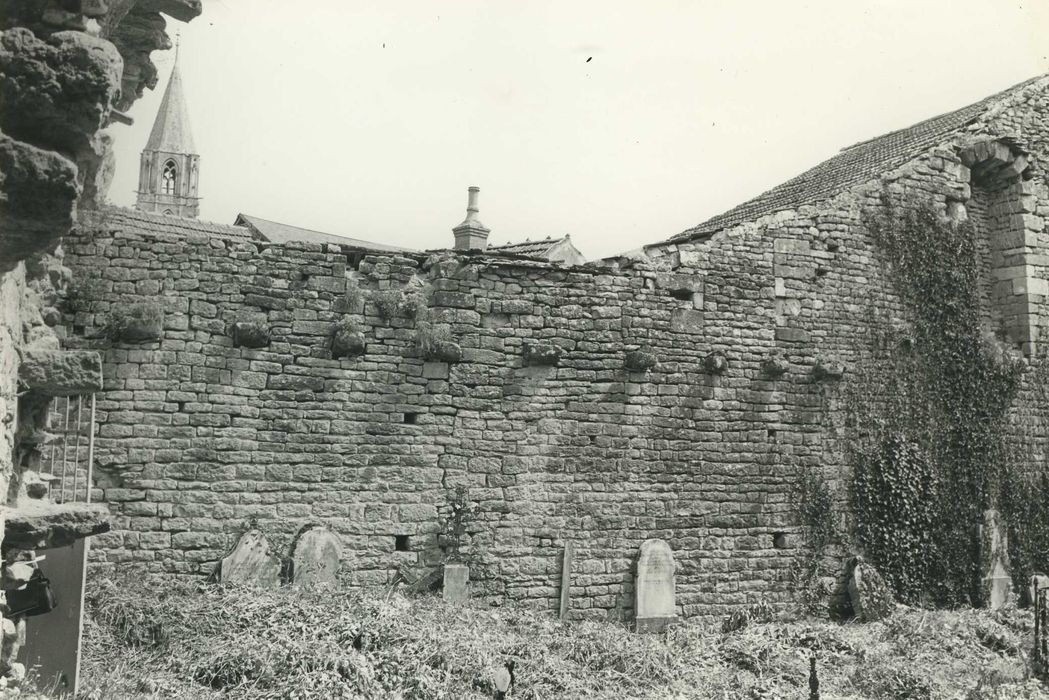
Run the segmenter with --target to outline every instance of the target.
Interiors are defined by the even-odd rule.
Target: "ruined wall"
[[[573,616],[624,616],[632,606],[633,562],[646,538],[666,538],[677,554],[678,601],[684,616],[717,615],[760,599],[786,602],[800,538],[790,499],[800,468],[822,472],[844,506],[843,402],[851,371],[869,355],[871,319],[904,323],[904,314],[860,220],[863,207],[876,204],[883,188],[932,198],[946,214],[970,200],[972,177],[965,149],[1003,135],[993,122],[956,135],[900,168],[823,204],[787,211],[698,240],[655,246],[646,261],[573,269],[475,255],[406,257],[306,245],[276,245],[162,236],[107,224],[104,216],[86,219],[68,246],[78,292],[66,319],[69,346],[104,349],[107,390],[99,400],[98,491],[117,515],[114,532],[99,539],[100,566],[138,563],[155,572],[207,574],[252,520],[283,545],[304,523],[325,522],[340,534],[348,550],[343,575],[353,585],[389,584],[400,565],[433,555],[439,523],[455,485],[468,484],[481,516],[470,546],[483,593],[492,598],[528,599],[555,608],[562,546],[574,542]],[[164,311],[160,338],[132,344],[102,338],[113,313],[143,301]],[[1046,203],[1041,177],[1017,183],[1036,213],[1019,223],[1036,230]],[[332,334],[347,320],[364,354],[332,359]],[[268,345],[252,349],[234,342],[238,322],[269,333]],[[1043,147],[1030,139],[1007,146],[1011,157]],[[989,324],[993,284],[987,284]]]

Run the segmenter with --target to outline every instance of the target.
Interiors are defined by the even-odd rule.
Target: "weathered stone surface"
[[[91,504],[79,503],[59,504],[31,500],[20,502],[17,506],[6,511],[6,528],[3,540],[5,547],[15,547],[21,549],[43,549],[66,546],[81,538],[108,532],[111,526],[108,508],[103,504]]]
[[[819,358],[813,368],[813,375],[816,380],[828,380],[833,381],[842,379],[845,373],[845,368],[842,363],[828,358]]]
[[[721,374],[728,368],[728,361],[726,356],[720,352],[712,352],[705,357],[703,361],[704,369],[711,374]]]
[[[3,222],[0,232],[0,273],[10,269],[20,260],[53,248],[60,237],[68,231],[72,224],[73,204],[77,195],[77,169],[73,162],[57,153],[16,141],[0,133],[0,218]]]
[[[523,354],[526,364],[538,366],[555,366],[559,364],[563,351],[561,347],[555,344],[542,342],[526,342],[523,349]]]
[[[676,309],[672,312],[671,319],[671,329],[675,331],[690,333],[701,333],[704,328],[704,312],[699,310],[687,309]]]
[[[232,333],[235,347],[260,348],[268,346],[270,342],[270,333],[268,327],[262,322],[242,321],[233,323]]]
[[[762,371],[767,377],[774,378],[780,377],[789,370],[789,363],[787,359],[781,355],[777,354],[772,354],[765,359],[762,364]]]
[[[241,536],[232,552],[219,562],[219,578],[221,582],[260,588],[278,588],[281,568],[280,560],[271,554],[269,544],[264,534],[258,530],[249,530]]]
[[[23,355],[19,370],[19,382],[28,389],[52,396],[65,396],[90,393],[101,391],[103,387],[102,360],[99,352],[84,350],[27,350]]]
[[[462,360],[462,348],[456,343],[451,341],[441,340],[437,340],[428,344],[425,355],[427,359],[448,363],[456,363]]]
[[[70,155],[89,149],[95,135],[105,124],[120,81],[123,65],[120,55],[110,42],[79,32],[58,32],[42,41],[25,28],[15,28],[0,33],[0,74],[5,77],[0,83],[0,131],[17,140]]]
[[[355,357],[365,354],[367,346],[363,333],[347,327],[338,327],[333,334],[332,341],[331,351],[333,359],[345,357]]]
[[[1009,572],[1008,533],[1006,524],[997,511],[992,509],[984,512],[982,521],[977,528],[980,558],[979,563],[981,604],[992,609],[998,609],[1011,601],[1013,594],[1011,576]]]
[[[872,622],[883,619],[891,615],[895,608],[895,601],[891,590],[874,567],[857,556],[848,579],[848,591],[853,613],[856,617],[865,622]]]
[[[341,562],[341,545],[337,536],[327,528],[315,527],[302,532],[298,537],[292,547],[292,580],[297,585],[305,587],[313,587],[336,584]]]
[[[658,364],[658,359],[654,353],[639,350],[625,353],[624,365],[628,370],[638,372],[643,372],[651,369]]]
[[[470,598],[469,584],[470,572],[468,564],[456,563],[446,563],[444,567],[442,596],[445,601],[457,603],[464,602]]]
[[[675,578],[676,565],[671,547],[665,541],[658,539],[648,539],[641,545],[637,566],[635,600],[636,628],[638,632],[661,632],[677,617]]]

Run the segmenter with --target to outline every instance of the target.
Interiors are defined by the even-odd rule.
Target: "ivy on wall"
[[[871,329],[871,361],[861,369],[850,396],[848,454],[853,470],[849,492],[857,542],[904,601],[947,605],[970,604],[977,599],[973,529],[985,508],[1003,508],[1003,484],[1017,468],[1011,463],[1007,437],[1007,412],[1016,397],[1025,365],[985,331],[981,309],[981,267],[973,224],[948,221],[928,202],[894,200],[884,195],[881,208],[867,212],[865,223],[888,266],[891,281],[902,303],[907,326],[897,326],[887,319],[875,319]]]

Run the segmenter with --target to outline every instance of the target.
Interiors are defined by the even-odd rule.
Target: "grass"
[[[557,622],[553,616],[518,607],[451,606],[434,597],[368,596],[346,591],[310,593],[288,589],[256,591],[195,582],[131,578],[93,581],[89,587],[81,698],[168,698],[177,699],[242,698],[494,698],[496,672],[513,660],[515,684],[510,698],[533,700],[557,698],[809,698],[809,656],[817,654],[821,700],[846,698],[1000,700],[1049,697],[1049,691],[1037,681],[1028,679],[1026,657],[1033,625],[1029,611],[924,611],[901,607],[888,622],[842,625],[823,620],[778,621],[748,624],[741,630],[722,634],[719,625],[681,624],[664,635],[636,635],[617,623]]]

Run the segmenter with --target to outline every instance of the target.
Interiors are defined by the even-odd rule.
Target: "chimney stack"
[[[454,249],[459,250],[485,250],[490,229],[484,226],[477,217],[478,209],[478,199],[479,187],[471,186],[468,190],[468,200],[467,215],[464,221],[453,229],[455,240]]]

